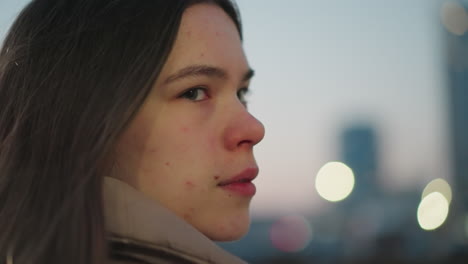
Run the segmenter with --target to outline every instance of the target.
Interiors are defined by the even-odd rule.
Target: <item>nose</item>
[[[231,118],[225,130],[224,137],[225,145],[228,150],[233,151],[240,148],[251,148],[262,140],[265,134],[265,129],[262,123],[249,113],[246,108],[243,107],[240,111],[236,112]]]

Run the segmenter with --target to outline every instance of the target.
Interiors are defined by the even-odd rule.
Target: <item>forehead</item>
[[[243,73],[249,68],[247,62],[237,28],[231,18],[219,7],[213,4],[204,4],[193,5],[184,12],[174,46],[171,52],[161,75],[168,74],[188,65],[197,64],[205,64],[223,68],[229,71],[235,71],[234,74],[238,71]]]

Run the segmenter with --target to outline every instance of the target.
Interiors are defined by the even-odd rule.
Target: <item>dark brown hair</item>
[[[227,0],[34,0],[19,15],[6,37],[0,53],[0,263],[9,258],[14,260],[14,264],[48,263],[89,264],[104,263],[107,257],[106,235],[102,210],[101,188],[104,171],[102,164],[112,149],[119,135],[134,116],[145,99],[165,62],[174,42],[184,10],[192,4],[207,2],[217,4],[232,18],[241,34],[241,25],[234,5]]]

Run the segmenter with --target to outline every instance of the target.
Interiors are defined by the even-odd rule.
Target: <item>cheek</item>
[[[142,154],[146,149],[147,143],[151,136],[151,125],[148,119],[140,112],[130,124],[130,126],[124,131],[119,140],[118,144],[118,148],[123,151],[127,153],[137,153]],[[157,150],[153,148],[150,150],[154,152]]]
[[[207,145],[208,146],[210,151],[215,151],[217,148],[217,144],[219,141],[214,135],[210,135],[212,136],[209,136],[207,140],[208,140]]]
[[[191,221],[196,213],[196,212],[195,208],[191,207],[189,207],[187,211],[185,213],[184,212],[182,216],[186,221],[191,222]]]
[[[120,139],[118,144],[118,148],[119,152],[128,154],[131,153],[142,153],[144,150],[145,143],[144,145],[145,138],[147,138],[147,134],[145,133],[141,130],[135,130],[131,129],[123,133]]]
[[[139,167],[143,165],[143,168],[146,168],[150,164],[157,160],[156,158],[161,156],[161,147],[154,141],[152,136],[148,132],[143,129],[137,130],[131,132],[127,137],[123,139],[121,145],[120,150],[124,156],[130,156],[129,161],[133,161],[135,166]],[[170,162],[168,160],[165,164],[166,166],[170,166]]]
[[[178,152],[182,154],[188,152],[193,145],[194,143],[192,139],[196,137],[193,134],[193,130],[191,127],[187,126],[182,126],[172,131],[168,129],[166,134],[167,134],[165,138],[167,139],[166,144],[170,144],[173,146],[168,146],[168,148],[172,148],[176,150]]]
[[[218,141],[213,129],[206,125],[194,124],[196,125],[184,125],[180,126],[176,129],[172,130],[167,130],[164,137],[166,139],[164,144],[167,145],[171,144],[171,146],[166,147],[172,149],[182,156],[186,153],[196,152],[197,156],[205,155],[205,153],[212,153],[218,148],[217,143]]]
[[[153,115],[146,115],[147,112],[141,112],[137,115],[128,128],[122,135],[117,145],[117,158],[120,164],[122,164],[128,169],[128,173],[140,178],[146,175],[161,175],[162,178],[167,175],[166,171],[172,168],[174,163],[173,158],[170,154],[170,145],[175,143],[170,138],[163,141],[165,130],[157,129],[163,127],[154,122],[157,118]],[[149,177],[154,181],[156,177]],[[174,137],[174,132],[171,136]],[[171,135],[171,133],[166,134]],[[141,181],[142,179],[137,180]]]
[[[159,150],[158,146],[151,146],[151,129],[142,117],[137,116],[126,130],[120,136],[115,147],[115,155],[113,158],[116,162],[111,164],[111,172],[113,176],[121,179],[129,183],[134,186],[137,186],[140,181],[140,174],[147,174],[152,172],[152,168],[148,166],[150,164],[146,161],[154,158],[154,157],[158,155]]]

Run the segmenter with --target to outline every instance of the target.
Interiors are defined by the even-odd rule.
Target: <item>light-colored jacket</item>
[[[103,189],[104,205],[104,214],[106,221],[106,227],[108,232],[111,258],[110,264],[134,264],[143,263],[147,264],[160,263],[176,263],[180,264],[189,263],[200,263],[245,264],[245,262],[223,250],[200,232],[168,210],[124,182],[110,177],[105,177]]]

